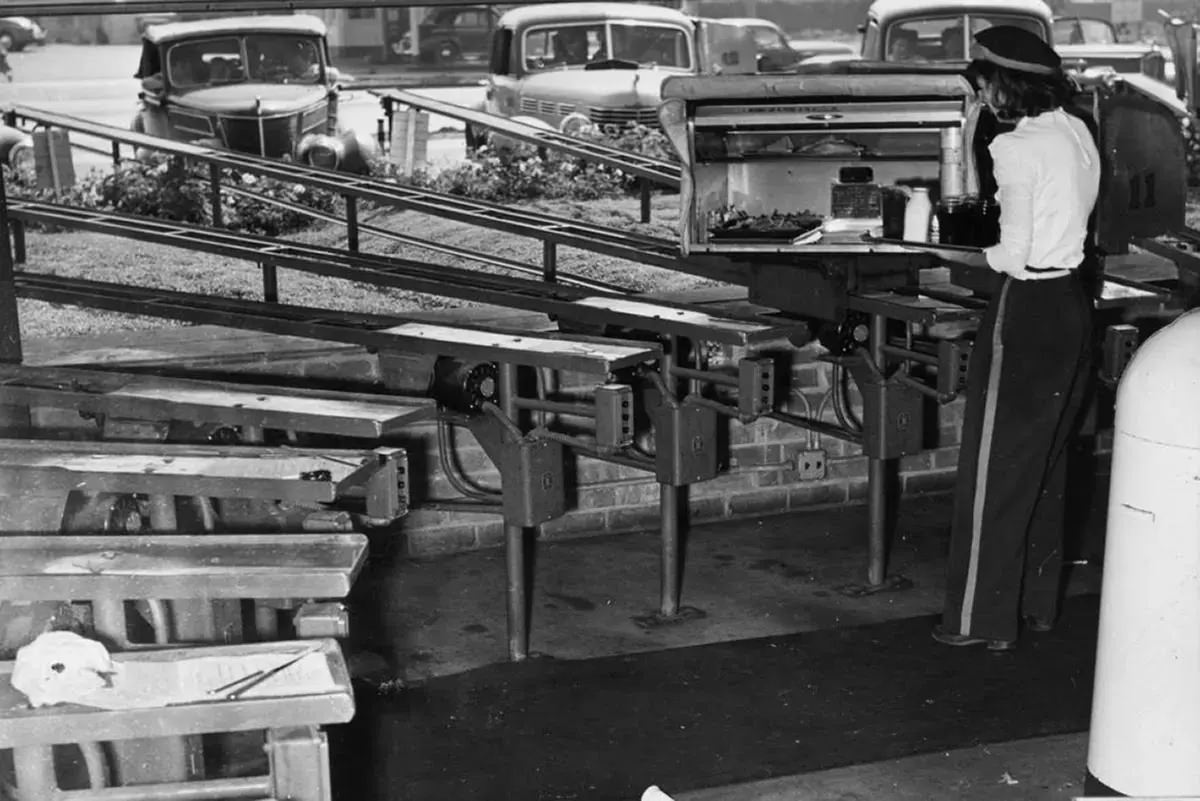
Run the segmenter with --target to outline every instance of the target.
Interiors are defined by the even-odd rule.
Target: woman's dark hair
[[[1060,70],[1051,75],[1042,75],[1006,68],[989,61],[975,60],[970,67],[971,76],[976,85],[979,77],[985,78],[992,87],[994,101],[999,116],[1003,119],[1014,120],[1024,117],[1033,117],[1043,112],[1066,106],[1078,92],[1078,88],[1068,76]]]

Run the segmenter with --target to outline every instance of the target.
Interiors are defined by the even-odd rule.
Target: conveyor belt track
[[[653,359],[661,352],[657,345],[609,340],[593,340],[549,334],[508,332],[458,325],[441,338],[430,337],[427,330],[441,327],[399,318],[236,299],[17,271],[14,277],[18,297],[57,303],[241,329],[352,344],[370,349],[414,352],[520,364],[601,375]]]
[[[683,304],[637,301],[629,296],[371,254],[349,252],[345,250],[151,218],[58,205],[15,198],[9,202],[9,215],[16,219],[96,232],[294,269],[313,274],[543,313],[594,326],[611,326],[735,345],[751,345],[784,339],[803,325],[747,315],[716,316],[700,308]]]
[[[369,202],[428,214],[650,265],[713,278],[737,282],[740,272],[733,264],[721,259],[686,259],[681,256],[676,242],[614,228],[386,182],[289,162],[283,162],[231,151],[172,141],[82,119],[17,104],[10,109],[19,119],[86,134],[135,147],[195,158],[214,165],[291,182],[301,181],[312,187]]]

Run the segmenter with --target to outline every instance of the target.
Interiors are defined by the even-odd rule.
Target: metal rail
[[[360,232],[414,247],[447,255],[464,260],[487,264],[509,270],[519,274],[543,276],[542,268],[520,262],[500,256],[472,251],[450,245],[396,232],[359,222],[358,227]],[[226,192],[278,207],[319,220],[345,226],[349,221],[335,214],[323,212],[316,209],[232,186],[224,187]],[[619,294],[631,294],[631,290],[611,283],[563,272],[556,272],[555,279],[561,284],[577,286]]]
[[[707,257],[700,259],[682,257],[675,241],[560,217],[507,207],[497,204],[406,186],[290,162],[283,162],[237,152],[177,142],[22,105],[9,106],[7,113],[17,119],[90,135],[118,143],[193,159],[209,164],[215,170],[222,167],[314,187],[349,198],[441,217],[560,245],[732,283],[745,283],[744,268],[723,258]],[[353,240],[358,231],[351,230]]]
[[[475,126],[496,131],[517,140],[538,146],[550,147],[572,156],[602,164],[674,189],[680,189],[681,171],[679,166],[665,161],[578,138],[552,130],[542,129],[500,116],[398,89],[373,91],[382,101],[386,112],[389,101],[422,109],[438,115],[459,120]]]
[[[79,229],[287,268],[318,275],[548,314],[598,327],[614,326],[717,343],[745,346],[780,341],[801,328],[803,323],[772,320],[751,315],[715,316],[698,307],[667,302],[638,301],[623,295],[521,278],[500,276],[459,268],[371,254],[366,254],[165,220],[78,208],[13,198],[8,205],[8,215],[14,219]]]
[[[118,312],[352,344],[371,349],[444,355],[452,353],[464,357],[596,374],[610,372],[656,358],[661,350],[654,344],[603,340],[590,349],[577,338],[521,332],[519,338],[509,332],[456,325],[452,339],[442,340],[418,334],[430,327],[427,323],[400,318],[344,313],[334,310],[234,299],[17,271],[14,280],[17,297]],[[492,342],[466,341],[466,335],[475,330],[496,337]],[[514,339],[543,345],[539,348],[512,346]],[[416,325],[412,336],[402,331],[407,323]],[[561,348],[548,347],[543,343],[561,344]]]

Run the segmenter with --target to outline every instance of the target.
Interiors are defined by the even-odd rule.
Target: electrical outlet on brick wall
[[[795,457],[795,468],[801,480],[819,480],[825,478],[826,474],[827,455],[825,451],[820,449],[798,451]]]

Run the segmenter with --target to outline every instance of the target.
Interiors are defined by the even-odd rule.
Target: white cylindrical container
[[[911,194],[905,209],[903,238],[908,241],[921,242],[929,242],[929,236],[932,207],[928,187],[911,187]]]
[[[1121,379],[1117,395],[1102,595],[1088,756],[1087,795],[1118,794],[1129,796],[1200,796],[1200,402],[1200,312],[1188,312],[1150,338],[1139,349]]]
[[[940,196],[944,198],[961,196],[965,193],[964,180],[964,162],[963,129],[958,127],[941,128],[940,141]]]

